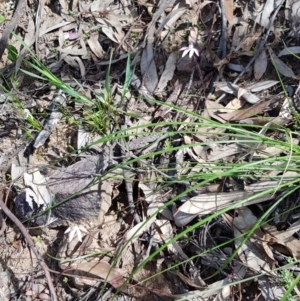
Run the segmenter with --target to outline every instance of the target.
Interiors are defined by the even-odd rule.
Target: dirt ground
[[[250,239],[244,254],[254,252],[255,263],[241,253],[234,253],[238,248],[235,242],[225,246],[221,244],[238,236],[237,229],[249,230],[262,214],[270,208],[282,190],[273,187],[285,183],[285,175],[295,180],[296,175],[285,169],[276,173],[274,166],[281,163],[264,161],[245,176],[240,170],[227,176],[222,175],[246,159],[250,162],[289,155],[284,143],[291,140],[297,158],[299,97],[297,90],[299,79],[299,36],[300,16],[297,1],[281,0],[148,1],[112,0],[80,1],[54,0],[50,1],[20,0],[15,1],[0,1],[0,161],[0,226],[0,300],[249,300],[280,300],[286,290],[285,285],[274,283],[276,268],[287,263],[288,255],[298,261],[298,239],[293,238],[299,226],[290,216],[266,225]],[[254,199],[242,207],[212,218],[206,223],[196,226],[206,217],[235,202],[273,188],[275,192]],[[297,214],[298,189],[276,209],[281,213],[292,207]],[[197,186],[208,174],[215,175],[214,180]],[[176,200],[158,213],[155,211],[172,199]],[[291,171],[297,172],[296,162],[289,160]],[[229,287],[227,285],[247,278],[252,279]],[[255,140],[258,134],[266,137],[259,143]],[[254,280],[265,271],[271,274]],[[274,141],[282,141],[281,148],[275,145]],[[282,129],[290,129],[290,138]],[[223,266],[230,257],[230,265]],[[267,169],[261,170],[264,163]]]

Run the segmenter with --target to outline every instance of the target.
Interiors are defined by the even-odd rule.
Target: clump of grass
[[[111,88],[111,84],[109,78],[111,64],[109,64],[108,70],[106,74],[105,83],[100,93],[95,93],[95,99],[92,106],[88,106],[84,108],[83,113],[83,117],[82,121],[83,125],[87,125],[92,131],[102,134],[106,134],[108,132],[110,125],[114,124],[117,111],[113,104],[113,97]],[[111,51],[110,62],[112,58],[112,53]]]
[[[279,271],[278,270],[279,277],[280,275],[280,280],[284,288],[288,291],[290,287],[291,283],[293,283],[294,279],[294,275],[292,271],[288,269],[283,269]],[[295,301],[298,299],[292,293],[288,293],[286,297],[286,300],[289,301]],[[294,260],[290,257],[288,257],[288,263],[290,264],[294,264]]]
[[[75,120],[70,115],[68,119],[74,124],[86,126],[93,132],[96,132],[102,134],[106,134],[115,122],[117,114],[126,114],[126,112],[122,112],[120,109],[115,107],[112,92],[110,79],[109,77],[111,64],[109,64],[104,86],[100,93],[95,93],[95,98],[91,100],[85,96],[78,92],[58,78],[45,66],[38,59],[35,55],[19,36],[14,34],[15,38],[27,49],[30,54],[30,59],[23,59],[24,65],[35,71],[35,72],[30,71],[21,67],[20,71],[29,76],[42,81],[45,81],[66,93],[67,95],[71,96],[74,102],[78,103],[82,103],[83,107],[82,106],[83,115],[79,120]],[[129,87],[133,72],[130,67],[130,55],[128,55],[124,85],[121,97],[121,105],[125,95],[129,91]],[[10,49],[11,57],[14,61],[19,58],[18,53],[12,49]],[[111,51],[110,60],[112,59],[112,53]]]

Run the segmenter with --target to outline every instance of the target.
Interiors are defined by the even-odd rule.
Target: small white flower
[[[195,53],[198,57],[199,56],[199,52],[197,48],[195,48],[193,44],[190,44],[187,48],[187,46],[180,48],[180,51],[183,51],[182,56],[183,57],[187,55],[188,52],[189,54],[189,58],[193,58],[192,57]]]
[[[23,112],[25,119],[29,118],[29,116],[32,120],[32,116],[29,110],[28,109],[24,109]]]
[[[64,233],[65,234],[69,233],[69,237],[68,241],[71,242],[76,234],[79,242],[82,242],[82,233],[80,232],[89,233],[86,229],[86,228],[81,225],[73,225],[69,227]]]

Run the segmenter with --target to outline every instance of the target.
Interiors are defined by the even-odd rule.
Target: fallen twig
[[[225,12],[225,4],[224,0],[220,0],[221,11],[222,27],[222,34],[220,40],[220,50],[221,59],[224,59],[226,56],[226,52],[227,34],[227,22]]]
[[[128,171],[124,170],[123,169],[125,183],[127,192],[128,199],[129,209],[130,214],[133,215],[134,219],[135,219],[136,223],[140,223],[140,219],[137,213],[136,212],[135,206],[133,198],[133,191],[132,182],[130,179],[130,174]],[[125,147],[124,142],[121,138],[120,145],[121,143],[121,148],[122,156],[126,157],[125,156],[125,150],[124,152]]]
[[[27,3],[26,2],[25,0],[19,0],[19,1],[14,14],[12,18],[6,27],[2,34],[2,36],[0,40],[0,60],[6,48],[11,32],[15,29],[17,25],[21,15],[21,11],[23,10],[23,6]]]
[[[19,220],[7,207],[3,201],[3,192],[4,186],[3,186],[1,187],[0,188],[0,206],[1,208],[8,218],[10,218],[19,229],[23,235],[28,245],[32,250],[36,257],[39,263],[44,271],[48,284],[49,289],[51,296],[51,300],[54,301],[58,301],[55,291],[55,289],[47,266],[41,255],[39,253],[35,246],[33,241],[27,230],[24,226]]]

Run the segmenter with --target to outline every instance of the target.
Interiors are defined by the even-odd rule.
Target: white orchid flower
[[[69,233],[69,237],[68,241],[71,242],[76,234],[77,234],[77,238],[79,242],[82,242],[82,233],[80,232],[89,233],[86,228],[81,225],[73,225],[69,227],[64,233],[65,234]]]
[[[198,57],[199,55],[199,50],[196,48],[195,48],[193,44],[189,44],[191,45],[180,48],[180,51],[183,51],[182,56],[183,57],[187,55],[189,52],[189,58],[193,58],[192,57],[195,53]]]

